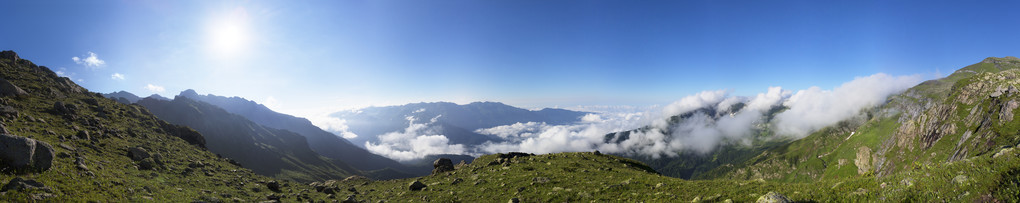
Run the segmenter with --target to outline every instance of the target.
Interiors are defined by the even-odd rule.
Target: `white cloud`
[[[757,129],[770,126],[781,135],[800,138],[820,128],[857,115],[863,109],[882,104],[888,96],[901,92],[919,82],[921,77],[915,76],[894,77],[881,73],[866,77],[859,77],[832,90],[824,90],[814,87],[794,93],[779,87],[769,87],[766,92],[750,97],[728,97],[726,90],[706,91],[685,97],[660,109],[641,112],[601,112],[585,115],[580,123],[569,125],[548,125],[544,123],[528,122],[476,130],[477,133],[495,135],[504,138],[506,142],[488,143],[475,147],[475,151],[489,153],[516,151],[544,153],[599,150],[605,152],[647,156],[655,158],[666,156],[675,156],[678,152],[689,151],[704,153],[709,152],[724,143],[735,144],[748,144]],[[790,108],[776,116],[772,123],[765,123],[765,113],[781,104]],[[607,134],[634,129],[644,129],[631,132],[626,140],[604,140]],[[744,108],[729,114],[730,106],[743,101]],[[691,112],[689,117],[670,123],[670,117]],[[715,111],[697,111],[702,108],[715,109]]]
[[[119,73],[115,73],[111,75],[111,79],[116,80],[125,80],[125,76],[122,74]]]
[[[466,154],[468,153],[464,145],[460,144],[449,144],[449,139],[443,135],[439,134],[428,125],[435,122],[438,117],[430,119],[430,123],[414,123],[415,118],[410,116],[405,118],[408,120],[409,126],[401,131],[391,132],[380,135],[378,144],[367,142],[364,145],[370,152],[400,161],[408,161],[423,158],[428,155],[439,154]]]
[[[788,135],[800,138],[808,135],[809,133],[825,126],[831,125],[857,114],[861,110],[884,102],[888,96],[899,93],[919,83],[921,76],[905,76],[895,77],[880,73],[866,77],[859,77],[830,91],[814,87],[799,91],[783,104],[790,108],[776,116],[776,124],[777,132],[784,135]]]
[[[358,137],[358,135],[354,133],[349,131],[346,120],[326,115],[321,115],[317,116],[307,117],[314,125],[319,127],[326,131],[327,131],[339,134],[342,137],[346,139],[350,139]]]
[[[274,97],[270,96],[263,100],[262,104],[270,108],[278,107],[279,105],[279,101]]]
[[[165,88],[164,87],[151,84],[147,84],[145,87],[145,89],[146,89],[153,92],[164,92],[165,90]]]
[[[105,65],[105,61],[98,58],[96,54],[92,52],[88,52],[87,56],[83,56],[86,58],[81,58],[76,56],[71,58],[73,61],[78,64],[84,65],[91,68],[95,69],[101,66]]]

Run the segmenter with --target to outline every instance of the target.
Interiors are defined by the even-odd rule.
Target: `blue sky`
[[[289,113],[426,101],[498,101],[522,107],[543,107],[585,105],[662,105],[702,90],[728,89],[737,95],[754,95],[773,85],[795,90],[816,86],[828,89],[858,77],[882,72],[892,75],[920,75],[929,79],[992,56],[1019,56],[1020,16],[1015,2],[979,1],[844,1],[563,1],[559,0],[411,1],[18,1],[2,0],[0,19],[5,19],[0,34],[0,50],[16,50],[22,57],[65,74],[90,90],[102,93],[125,90],[144,96],[155,93],[170,97],[185,89],[268,102],[272,108]]]

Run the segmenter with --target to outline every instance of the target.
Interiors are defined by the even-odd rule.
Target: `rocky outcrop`
[[[6,79],[0,78],[0,97],[22,96],[27,95],[28,93],[22,89],[18,87]]]
[[[48,143],[29,138],[8,134],[0,134],[0,165],[3,171],[12,171],[17,173],[22,172],[35,172],[49,170],[55,157],[54,148]]]
[[[794,202],[790,200],[790,199],[783,195],[775,192],[770,192],[762,196],[757,199],[756,203],[789,203]]]
[[[176,125],[168,123],[163,123],[162,127],[165,132],[176,137],[180,138],[184,140],[190,144],[198,146],[206,149],[206,141],[203,135],[193,129],[189,127],[185,126]]]
[[[0,59],[6,59],[11,60],[16,63],[16,62],[20,59],[16,52],[10,50],[6,50],[4,51],[0,51]]]
[[[15,191],[34,190],[32,189],[47,191],[51,191],[52,189],[37,181],[29,179],[24,179],[17,176],[7,183],[0,191]]]
[[[447,158],[440,158],[433,162],[433,164],[434,168],[432,172],[433,175],[442,173],[454,170],[454,166],[451,159]]]

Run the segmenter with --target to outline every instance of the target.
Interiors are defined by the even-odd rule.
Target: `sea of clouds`
[[[826,90],[816,87],[795,91],[784,89],[780,87],[768,87],[766,91],[753,96],[733,96],[726,90],[705,91],[684,97],[668,105],[643,108],[625,107],[605,107],[573,109],[594,112],[583,117],[577,123],[566,125],[553,125],[535,122],[519,123],[476,130],[477,133],[502,137],[502,142],[490,142],[474,146],[450,144],[449,139],[430,126],[436,119],[423,123],[415,123],[413,117],[407,117],[409,125],[406,129],[381,135],[379,143],[364,143],[365,148],[372,152],[400,161],[416,160],[432,154],[457,154],[476,155],[517,151],[532,153],[546,153],[588,151],[598,150],[604,152],[653,157],[674,156],[683,151],[708,152],[725,143],[749,143],[756,125],[770,125],[777,135],[800,139],[812,132],[859,114],[861,110],[883,104],[889,96],[899,93],[921,82],[921,76],[893,76],[880,73],[865,77],[858,77],[831,90]],[[633,131],[626,140],[605,141],[607,134],[632,130],[642,128],[646,130]],[[742,102],[746,105],[742,108],[726,115],[710,115],[697,109],[714,109],[718,112],[729,112],[731,105]],[[767,123],[764,118],[769,110],[780,105],[788,107]],[[689,117],[674,124],[667,122],[671,116],[690,113]],[[327,125],[334,130],[346,131],[341,120]]]

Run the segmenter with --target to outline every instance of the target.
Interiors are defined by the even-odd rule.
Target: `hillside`
[[[157,118],[142,106],[121,104],[85,89],[65,77],[60,77],[50,69],[19,58],[15,52],[4,51],[0,53],[0,101],[3,108],[2,125],[6,133],[2,142],[34,143],[35,153],[14,147],[5,149],[0,164],[0,184],[6,185],[0,194],[0,200],[9,201],[81,202],[92,201],[132,202],[145,201],[172,202],[213,201],[260,201],[271,197],[275,199],[325,199],[327,195],[319,193],[298,193],[311,187],[286,181],[276,181],[230,163],[227,159],[218,157],[204,148],[205,140],[202,135],[189,128],[170,124]],[[24,170],[24,165],[9,160],[24,160],[23,157],[33,157],[30,168]]]
[[[724,202],[728,200],[736,202],[749,202],[763,199],[775,192],[797,202],[888,201],[926,202],[933,201],[992,201],[1019,198],[1015,195],[1020,189],[1020,180],[1016,179],[1020,162],[1017,151],[1004,150],[996,155],[984,155],[958,162],[937,164],[932,167],[916,169],[904,173],[883,177],[859,177],[821,180],[808,183],[794,183],[767,181],[762,179],[746,180],[687,180],[662,176],[640,162],[615,156],[589,152],[536,155],[517,153],[486,155],[478,158],[471,164],[454,166],[455,170],[417,178],[381,181],[350,178],[345,180],[311,183],[318,188],[330,188],[323,191],[341,190],[339,196],[354,195],[354,199],[372,202],[379,200],[395,201],[482,202],[586,202],[590,201],[603,202]]]
[[[296,181],[307,182],[318,180],[343,178],[360,172],[343,161],[325,158],[311,150],[305,137],[289,131],[276,129],[263,126],[250,121],[241,116],[230,113],[213,105],[179,96],[171,101],[166,101],[148,98],[140,100],[137,104],[143,106],[159,118],[175,124],[191,127],[204,135],[209,151],[237,161],[241,166],[251,169],[258,174]]]
[[[810,181],[860,176],[889,176],[916,168],[932,167],[944,162],[955,162],[976,156],[992,154],[1002,149],[1012,148],[1020,142],[1020,137],[1016,133],[1020,128],[1020,121],[1013,112],[1020,101],[1020,91],[1016,89],[1020,82],[1016,79],[1020,71],[1020,59],[1013,57],[1000,58],[989,58],[979,63],[962,68],[946,78],[925,82],[889,99],[888,104],[867,110],[865,115],[816,132],[805,138],[777,148],[765,151],[747,162],[719,168],[715,172],[716,177],[747,179],[761,178],[788,181]]]

